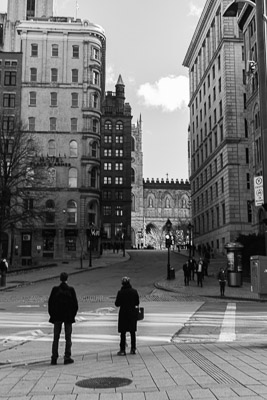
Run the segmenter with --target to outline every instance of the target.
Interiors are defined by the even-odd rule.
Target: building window
[[[56,127],[57,119],[55,117],[51,117],[50,120],[50,131],[56,131]]]
[[[112,198],[112,192],[110,191],[104,191],[103,194],[103,199],[106,200],[111,200]]]
[[[135,183],[135,171],[132,167],[131,172],[131,183]]]
[[[115,156],[118,157],[123,157],[123,150],[121,149],[116,149],[115,152]]]
[[[111,121],[106,121],[104,127],[105,130],[112,130],[112,125]]]
[[[29,117],[28,120],[29,127],[29,131],[35,131],[35,117]]]
[[[252,210],[251,201],[247,201],[247,214],[248,222],[251,223],[252,221]]]
[[[91,82],[95,85],[99,85],[99,72],[95,71],[93,71],[93,82]]]
[[[73,140],[70,143],[69,147],[69,151],[70,157],[77,157],[78,155],[78,153],[77,142]]]
[[[37,68],[30,68],[30,81],[32,82],[36,82],[37,80]]]
[[[106,184],[110,185],[112,182],[112,178],[109,176],[104,176],[103,180],[104,184]]]
[[[97,149],[98,147],[97,142],[93,142],[91,146],[91,156],[94,158],[98,157],[97,156]]]
[[[116,216],[123,216],[123,210],[122,206],[118,205],[117,205],[115,209],[115,212]]]
[[[50,106],[53,107],[57,107],[57,93],[55,92],[51,92],[50,95]]]
[[[72,69],[72,83],[78,83],[78,69]]]
[[[93,108],[97,109],[98,107],[98,96],[97,94],[93,94],[92,97],[92,102]]]
[[[14,130],[14,117],[12,116],[3,116],[2,119],[2,128],[4,132],[10,132]]]
[[[98,131],[99,123],[97,119],[93,119],[92,124],[92,129],[94,133],[98,133]]]
[[[55,204],[53,200],[47,200],[46,203],[46,224],[54,224],[55,222]]]
[[[92,51],[92,55],[95,60],[100,60],[100,53],[99,49],[98,49],[94,47],[93,47]]]
[[[96,188],[97,186],[97,168],[92,168],[91,173],[91,187]]]
[[[224,192],[224,179],[222,176],[221,181],[221,190],[223,194]]]
[[[115,139],[116,144],[122,144],[123,142],[123,136],[116,136]]]
[[[123,200],[123,192],[121,191],[116,191],[115,194],[115,199],[118,200]]]
[[[225,204],[223,202],[222,207],[222,222],[224,226],[226,222]]]
[[[51,157],[55,157],[56,155],[56,147],[55,140],[49,140],[48,145],[48,156]]]
[[[71,118],[71,132],[77,132],[78,128],[77,126],[78,122],[77,118]]]
[[[116,130],[123,130],[123,123],[120,121],[119,120],[116,124]]]
[[[16,78],[17,74],[16,71],[5,71],[4,81],[4,85],[7,86],[16,86]]]
[[[250,189],[250,175],[248,172],[246,175],[247,189]]]
[[[15,108],[15,94],[11,93],[4,93],[3,98],[3,107],[6,108]]]
[[[78,93],[72,93],[71,96],[71,106],[74,107],[78,107]]]
[[[112,163],[109,163],[105,162],[104,165],[104,170],[110,170],[111,172],[112,168]]]
[[[122,171],[123,169],[123,163],[115,163],[115,170],[118,171],[118,170]]]
[[[52,57],[58,57],[59,52],[58,51],[58,45],[56,44],[52,44]]]
[[[245,149],[246,153],[246,164],[249,164],[249,149],[247,148]]]
[[[77,205],[75,201],[71,200],[67,202],[67,223],[70,224],[76,224],[77,222]]]
[[[111,157],[112,154],[112,150],[110,149],[104,149],[104,157]]]
[[[58,80],[58,69],[54,68],[52,68],[51,71],[51,82],[57,82]]]
[[[79,47],[78,45],[74,45],[73,44],[72,49],[73,58],[79,58]]]
[[[104,235],[103,237],[107,239],[110,239],[111,237],[111,225],[112,224],[107,223],[103,224],[103,235]]]
[[[72,188],[77,188],[77,169],[75,168],[70,168],[69,171],[69,187]]]
[[[36,102],[37,94],[36,92],[30,92],[29,95],[29,105],[32,106],[36,106]]]
[[[123,183],[123,177],[115,177],[115,184],[118,185],[122,185]]]
[[[110,205],[107,205],[103,206],[103,214],[106,216],[110,216],[111,214],[111,207]]]
[[[105,135],[104,138],[104,143],[112,143],[112,136],[110,135]]]
[[[38,45],[36,44],[31,44],[31,56],[34,57],[38,57]]]

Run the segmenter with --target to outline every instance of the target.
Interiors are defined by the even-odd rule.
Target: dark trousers
[[[189,285],[190,276],[191,275],[187,274],[185,275],[184,276],[184,282],[185,286]]]
[[[120,349],[121,351],[125,351],[126,343],[126,331],[122,331],[124,332],[121,332]],[[131,350],[136,350],[136,333],[135,331],[131,331],[130,333],[131,337]]]
[[[54,336],[52,346],[52,358],[57,360],[58,356],[58,349],[60,336],[63,322],[55,322],[54,325]],[[72,323],[64,323],[65,339],[65,348],[64,359],[69,359],[71,356],[71,349],[72,343],[71,339],[72,329]]]
[[[225,285],[226,283],[227,282],[223,281],[218,282],[220,283],[220,292],[221,296],[224,296],[225,289]]]
[[[197,283],[198,287],[200,284],[201,288],[203,285],[202,280],[203,282],[203,275],[201,271],[201,273],[197,272]]]

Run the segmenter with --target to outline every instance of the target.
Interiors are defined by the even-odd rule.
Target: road
[[[138,334],[137,338],[138,346],[146,344],[152,345],[168,343],[172,340],[176,343],[229,341],[266,341],[267,315],[266,305],[262,303],[221,301],[211,301],[204,298],[202,302],[198,298],[183,299],[172,294],[160,291],[154,288],[154,282],[166,278],[166,253],[153,251],[131,251],[131,258],[128,262],[99,269],[84,272],[70,276],[69,283],[75,287],[78,295],[80,307],[73,333],[74,350],[78,353],[84,351],[85,347],[87,352],[114,348],[118,347],[117,318],[117,310],[114,305],[114,300],[120,285],[121,277],[125,275],[130,276],[133,284],[139,291],[142,304],[145,308],[145,319],[138,324]],[[11,359],[16,356],[14,352],[21,344],[33,341],[40,343],[40,354],[46,355],[52,339],[52,325],[48,323],[47,308],[47,299],[53,285],[58,284],[58,279],[48,280],[30,286],[17,288],[9,292],[1,293],[0,300],[0,322],[1,326],[0,343],[0,358]],[[172,254],[172,260],[176,269],[182,265],[184,258],[178,254]]]

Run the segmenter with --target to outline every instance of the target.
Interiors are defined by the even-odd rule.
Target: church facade
[[[172,233],[175,243],[178,243],[182,235],[182,241],[186,241],[187,229],[191,219],[190,183],[187,181],[169,180],[167,175],[166,180],[152,179],[143,180],[143,164],[142,141],[142,119],[140,117],[136,124],[132,125],[132,191],[131,236],[133,248],[143,248],[147,247],[160,248],[165,247],[165,225],[168,218],[172,224]]]

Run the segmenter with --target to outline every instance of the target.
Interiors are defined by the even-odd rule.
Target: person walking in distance
[[[136,308],[139,304],[139,295],[136,289],[131,286],[130,279],[129,277],[123,277],[121,282],[122,286],[118,292],[116,297],[115,304],[116,307],[120,307],[119,311],[118,322],[118,331],[120,334],[120,350],[116,355],[122,356],[126,356],[126,332],[130,332],[131,338],[131,349],[130,354],[136,354],[136,335],[137,325]]]
[[[190,271],[191,279],[192,280],[194,281],[194,277],[196,270],[196,262],[194,258],[192,257],[190,257],[189,260],[189,267]]]
[[[202,287],[203,285],[203,260],[201,257],[198,262],[196,271],[197,273],[197,285]]]
[[[189,286],[190,275],[191,273],[190,267],[189,260],[183,265],[184,279],[184,284],[185,286]]]
[[[218,277],[220,288],[220,294],[223,298],[225,292],[226,280],[227,280],[226,277],[226,273],[223,267],[221,267],[219,272]]]
[[[48,312],[50,316],[49,322],[54,324],[54,334],[52,346],[52,350],[51,365],[56,365],[59,354],[58,353],[58,348],[59,342],[62,326],[64,323],[65,337],[65,343],[64,364],[70,364],[75,361],[71,358],[71,351],[72,343],[71,339],[72,331],[72,324],[75,323],[75,317],[77,313],[78,309],[78,303],[76,295],[75,289],[67,284],[68,276],[67,272],[61,272],[60,277],[61,285],[53,287],[48,301]]]

